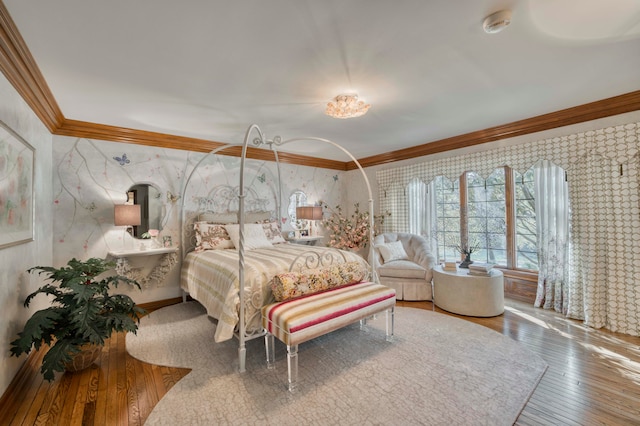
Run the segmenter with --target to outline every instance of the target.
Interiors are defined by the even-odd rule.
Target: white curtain
[[[419,179],[415,179],[408,184],[407,190],[409,209],[408,213],[409,229],[409,233],[420,235],[426,238],[430,244],[432,253],[439,260],[437,238],[437,228],[436,230],[437,218],[436,213],[437,211],[435,185],[435,180],[427,184]]]
[[[595,153],[589,153],[575,164],[569,172],[571,191],[572,219],[571,231],[570,276],[570,287],[569,302],[567,315],[572,318],[584,320],[586,324],[595,328],[601,328],[607,324],[607,309],[608,305],[607,288],[614,283],[608,281],[608,272],[610,268],[615,270],[617,266],[609,264],[609,231],[613,231],[610,237],[615,238],[613,224],[612,175],[614,162]]]
[[[565,177],[565,171],[548,160],[540,160],[534,167],[535,206],[539,268],[538,277],[538,283],[535,306],[553,310],[566,314],[568,305],[568,278],[569,208],[568,186]]]

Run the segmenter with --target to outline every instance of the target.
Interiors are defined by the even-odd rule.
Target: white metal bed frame
[[[246,189],[244,184],[245,178],[245,163],[249,144],[257,148],[267,147],[273,151],[277,169],[278,188],[276,200],[276,211],[280,216],[281,212],[282,186],[281,181],[280,165],[276,148],[290,143],[302,141],[313,141],[327,143],[337,148],[346,154],[356,165],[360,171],[365,181],[368,193],[369,229],[369,244],[368,261],[371,268],[371,277],[377,282],[373,259],[372,243],[374,238],[374,214],[372,190],[367,176],[357,159],[345,148],[330,140],[316,137],[303,137],[284,140],[278,135],[269,141],[256,124],[252,124],[247,129],[241,149],[240,172],[240,179],[238,195],[238,209],[239,241],[238,253],[239,259],[239,319],[238,330],[235,334],[239,341],[238,353],[239,361],[239,373],[246,372],[246,342],[254,338],[263,336],[265,333],[255,334],[247,334],[245,319],[244,262],[244,234]],[[196,171],[207,157],[218,154],[226,149],[240,146],[236,144],[226,144],[211,151],[207,154],[196,164],[186,180],[182,192],[182,204],[180,212],[181,234],[181,247],[183,260],[187,253],[186,249],[189,245],[184,227],[185,196],[190,182]],[[255,137],[251,139],[252,133],[256,133]]]

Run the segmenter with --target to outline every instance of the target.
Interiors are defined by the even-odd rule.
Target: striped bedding
[[[233,337],[234,330],[239,320],[239,299],[238,290],[239,284],[238,251],[233,249],[190,252],[184,260],[181,273],[181,287],[206,308],[208,315],[218,320],[214,338],[217,343]],[[289,270],[290,265],[299,254],[310,251],[322,253],[336,249],[284,243],[274,245],[273,247],[250,250],[245,252],[245,269],[244,273],[245,285],[252,303],[247,305],[245,316],[247,332],[261,330],[261,307],[275,301],[268,283],[275,274]],[[358,255],[347,251],[343,251],[347,261],[365,261]]]

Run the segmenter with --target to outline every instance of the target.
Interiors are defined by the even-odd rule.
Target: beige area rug
[[[215,325],[198,302],[188,302],[160,309],[143,318],[137,335],[129,334],[126,340],[127,349],[132,356],[153,364],[193,368],[191,372],[175,385],[153,410],[146,424],[187,425],[259,424],[272,425],[340,424],[351,425],[381,424],[472,425],[506,425],[513,424],[546,370],[546,363],[536,354],[511,339],[485,327],[449,316],[415,308],[396,308],[394,342],[385,342],[384,314],[368,322],[368,331],[361,331],[357,323],[299,346],[299,389],[293,394],[287,391],[286,347],[276,340],[276,370],[266,370],[263,338],[247,342],[247,373],[238,373],[237,340],[215,344],[213,340]]]

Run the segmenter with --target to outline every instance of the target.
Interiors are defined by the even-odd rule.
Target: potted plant
[[[479,250],[480,246],[478,242],[473,241],[469,243],[456,245],[456,249],[464,258],[460,264],[460,268],[468,268],[471,263],[472,265],[473,261],[471,259],[471,254]]]
[[[145,312],[136,305],[129,296],[121,294],[108,294],[112,284],[115,288],[121,281],[141,288],[136,281],[120,275],[100,276],[106,271],[113,268],[115,264],[99,258],[91,258],[84,262],[74,258],[64,267],[57,268],[45,266],[38,266],[28,269],[29,274],[38,270],[40,274],[46,274],[51,282],[44,285],[27,297],[23,306],[28,307],[33,298],[39,294],[53,296],[51,306],[34,313],[26,323],[22,332],[18,334],[19,338],[11,342],[11,354],[17,356],[40,348],[43,343],[51,346],[43,358],[41,372],[46,380],[52,381],[55,371],[76,370],[89,366],[97,357],[105,341],[115,331],[136,332],[140,316]],[[73,358],[78,355],[87,365],[79,365]],[[91,348],[87,356],[83,352],[87,347]]]

